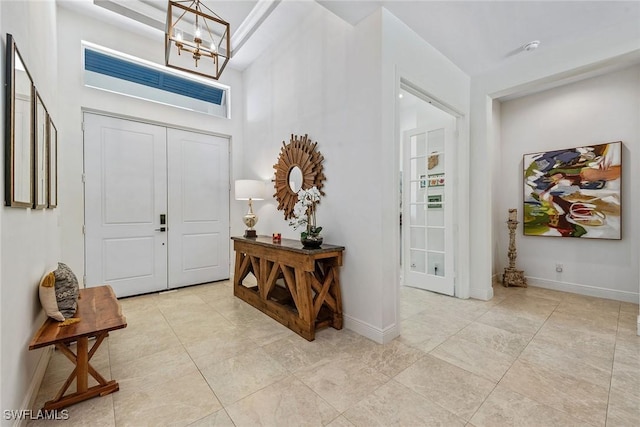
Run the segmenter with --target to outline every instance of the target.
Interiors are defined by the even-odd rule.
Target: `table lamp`
[[[235,180],[235,196],[236,200],[248,200],[249,208],[248,212],[243,218],[244,223],[248,227],[245,231],[244,237],[249,237],[253,238],[257,237],[257,233],[253,228],[258,221],[258,217],[254,213],[252,207],[252,200],[264,200],[264,193],[265,187],[264,182],[257,180]]]

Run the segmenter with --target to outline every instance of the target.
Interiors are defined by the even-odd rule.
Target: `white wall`
[[[313,2],[308,2],[305,17],[294,30],[272,50],[254,62],[244,73],[246,99],[245,140],[245,171],[250,178],[270,179],[283,140],[288,142],[290,134],[309,134],[325,157],[326,193],[317,211],[326,242],[346,245],[341,277],[346,327],[380,342],[390,340],[398,334],[396,309],[397,301],[399,239],[398,230],[398,202],[399,126],[396,119],[396,95],[399,79],[395,68],[404,68],[414,81],[463,112],[468,112],[468,78],[441,55],[383,9],[376,12],[353,27]],[[259,233],[282,232],[285,238],[299,238],[299,234],[286,224],[274,201],[257,202],[260,221],[257,227]]]
[[[44,319],[38,297],[37,289],[40,277],[60,259],[60,234],[58,222],[61,209],[49,210],[37,210],[2,207],[0,216],[1,250],[0,310],[1,314],[1,362],[0,385],[1,393],[0,408],[5,409],[26,409],[28,395],[42,351],[28,351],[28,343]],[[56,33],[56,10],[54,1],[37,2],[0,2],[0,20],[2,31],[3,49],[6,45],[6,32],[14,36],[23,59],[46,106],[54,121],[59,121],[61,114],[58,101]],[[5,56],[3,50],[0,81],[5,82]],[[13,421],[6,420],[2,417],[2,425],[10,425]],[[4,150],[2,150],[0,164],[4,165]]]
[[[83,134],[81,129],[82,113],[84,109],[119,115],[172,126],[222,135],[231,137],[231,169],[232,180],[242,173],[242,145],[243,91],[240,73],[227,67],[220,79],[221,83],[231,86],[231,119],[219,118],[94,89],[83,86],[83,74],[81,52],[81,39],[160,64],[164,64],[164,36],[162,32],[149,29],[133,32],[78,14],[64,7],[58,7],[59,68],[59,84],[63,109],[58,123],[60,158],[60,198],[63,214],[61,220],[64,238],[62,256],[80,278],[84,273],[84,238],[81,227],[84,222],[84,200],[81,176],[83,169]],[[231,220],[232,234],[242,233],[243,225],[240,220],[244,207],[231,202]]]
[[[397,260],[399,240],[398,232],[399,182],[398,166],[400,155],[400,143],[398,139],[400,124],[398,95],[401,77],[419,88],[427,95],[458,115],[458,134],[455,153],[455,176],[449,181],[454,187],[454,222],[455,272],[455,295],[462,298],[469,297],[468,250],[468,163],[469,141],[469,101],[470,79],[466,74],[386,9],[382,9],[382,95],[381,99],[382,113],[381,143],[380,150],[383,166],[380,172],[382,190],[383,224],[382,228],[383,238],[384,258],[389,260],[383,279],[385,286],[383,313],[387,324],[397,319],[397,313],[391,314],[397,301],[396,291],[399,280],[399,266]]]
[[[495,196],[496,217],[502,218],[502,226],[497,230],[498,242],[498,273],[507,265],[508,234],[504,225],[508,208],[517,207],[522,219],[522,154],[608,142],[623,141],[622,210],[622,241],[539,237],[517,235],[518,268],[523,269],[531,284],[638,303],[639,247],[640,227],[634,216],[640,208],[640,197],[634,185],[640,181],[640,121],[640,65],[626,69],[502,103],[501,108],[501,156]],[[563,273],[555,273],[556,262],[563,264]]]

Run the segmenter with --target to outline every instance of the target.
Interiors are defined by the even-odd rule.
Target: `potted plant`
[[[308,189],[301,189],[297,194],[298,200],[293,209],[293,216],[288,223],[296,229],[305,225],[305,231],[301,231],[301,241],[304,247],[309,248],[319,248],[323,241],[323,237],[319,235],[323,228],[316,225],[316,204],[319,203],[321,195],[319,190],[314,186]]]

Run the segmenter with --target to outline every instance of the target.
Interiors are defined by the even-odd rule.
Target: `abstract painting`
[[[621,239],[621,161],[622,141],[523,155],[524,177],[524,204],[523,227],[525,235],[533,235],[606,239]]]

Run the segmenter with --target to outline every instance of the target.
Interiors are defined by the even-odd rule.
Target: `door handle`
[[[160,227],[162,228],[155,229],[155,231],[166,232],[166,227]]]

